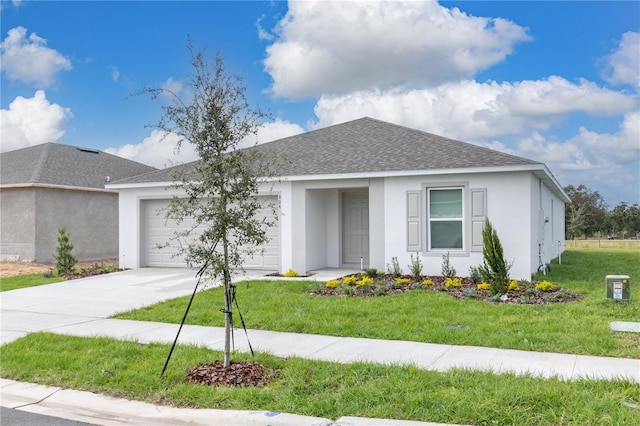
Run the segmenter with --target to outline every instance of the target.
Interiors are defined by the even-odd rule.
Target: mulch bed
[[[263,365],[255,362],[232,362],[228,368],[225,368],[223,361],[218,360],[211,363],[202,364],[189,370],[186,380],[191,383],[215,386],[246,387],[248,386],[263,387],[268,380],[273,376]]]
[[[411,281],[407,284],[398,284],[392,275],[387,274],[376,277],[372,285],[359,287],[355,285],[345,286],[344,285],[332,288],[322,287],[309,290],[310,294],[325,296],[341,296],[368,297],[385,296],[403,293],[409,291],[436,291],[445,293],[457,299],[473,299],[482,300],[492,303],[510,303],[538,305],[561,302],[565,303],[583,299],[583,296],[570,290],[554,287],[547,291],[542,291],[535,289],[535,283],[527,284],[519,283],[519,290],[509,290],[502,298],[491,295],[490,290],[479,290],[474,282],[468,277],[460,278],[462,287],[445,287],[446,278],[441,276],[423,276],[419,280],[409,275],[401,276]],[[434,284],[429,286],[421,284],[424,279],[431,279]]]
[[[70,280],[100,275],[123,271],[128,270],[120,268],[114,269],[95,269],[89,268],[91,269],[86,269],[76,272],[68,274],[62,275],[66,280]]]

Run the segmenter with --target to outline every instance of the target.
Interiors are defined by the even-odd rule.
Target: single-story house
[[[51,262],[57,245],[58,229],[65,226],[74,247],[72,254],[79,260],[114,259],[118,257],[118,191],[104,189],[104,185],[111,180],[116,180],[156,170],[149,166],[96,150],[54,143],[46,143],[0,154],[0,259],[5,260]]]
[[[260,193],[260,197],[278,202],[277,226],[270,230],[271,239],[261,255],[246,260],[245,268],[259,268],[283,272],[292,269],[300,273],[330,267],[371,267],[385,272],[394,257],[407,274],[412,255],[418,255],[424,265],[423,274],[440,275],[443,255],[449,252],[451,263],[461,276],[468,275],[469,267],[482,264],[482,229],[485,218],[489,218],[499,234],[508,261],[513,263],[511,274],[513,278],[529,279],[541,262],[548,262],[564,250],[564,207],[570,200],[547,167],[538,162],[401,126],[369,118],[356,120],[251,147],[288,160],[279,167],[280,179]],[[158,248],[172,236],[178,226],[159,212],[173,196],[182,196],[179,190],[168,188],[172,181],[167,169],[115,182],[107,187],[120,193],[120,265],[129,268],[175,266],[186,266],[174,246]]]

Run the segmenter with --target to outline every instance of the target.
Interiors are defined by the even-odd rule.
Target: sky
[[[189,58],[187,40],[211,59],[219,52],[229,73],[242,77],[249,103],[271,113],[272,119],[261,123],[256,142],[261,143],[367,116],[498,150],[545,163],[562,186],[582,184],[600,193],[611,209],[621,202],[640,204],[640,1],[250,1],[0,1],[0,150],[4,152],[48,142],[98,149],[160,168],[198,158],[191,146],[184,146],[176,154],[174,137],[165,137],[153,125],[162,115],[163,100],[136,95],[143,87],[168,88],[181,95],[188,94]]]

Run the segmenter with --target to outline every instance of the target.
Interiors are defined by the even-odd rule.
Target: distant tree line
[[[610,210],[603,198],[598,191],[592,191],[582,184],[577,187],[570,185],[563,189],[571,199],[571,203],[566,206],[565,214],[566,238],[573,239],[594,237],[617,238],[635,238],[640,237],[640,208],[638,204],[629,205],[625,202],[621,202],[614,208]]]

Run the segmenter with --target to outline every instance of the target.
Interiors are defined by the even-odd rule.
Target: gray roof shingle
[[[149,166],[100,151],[55,143],[46,143],[39,145],[7,152],[0,154],[0,184],[4,185],[15,184],[43,184],[90,188],[104,188],[107,175],[113,181],[157,170]]]
[[[533,165],[541,163],[471,144],[439,136],[426,132],[366,117],[262,144],[248,149],[255,149],[277,159],[287,159],[278,166],[279,176],[311,176],[315,175],[428,170]],[[151,182],[166,182],[172,180],[169,168],[116,182],[120,184]],[[193,162],[178,167],[189,169],[195,167]]]

